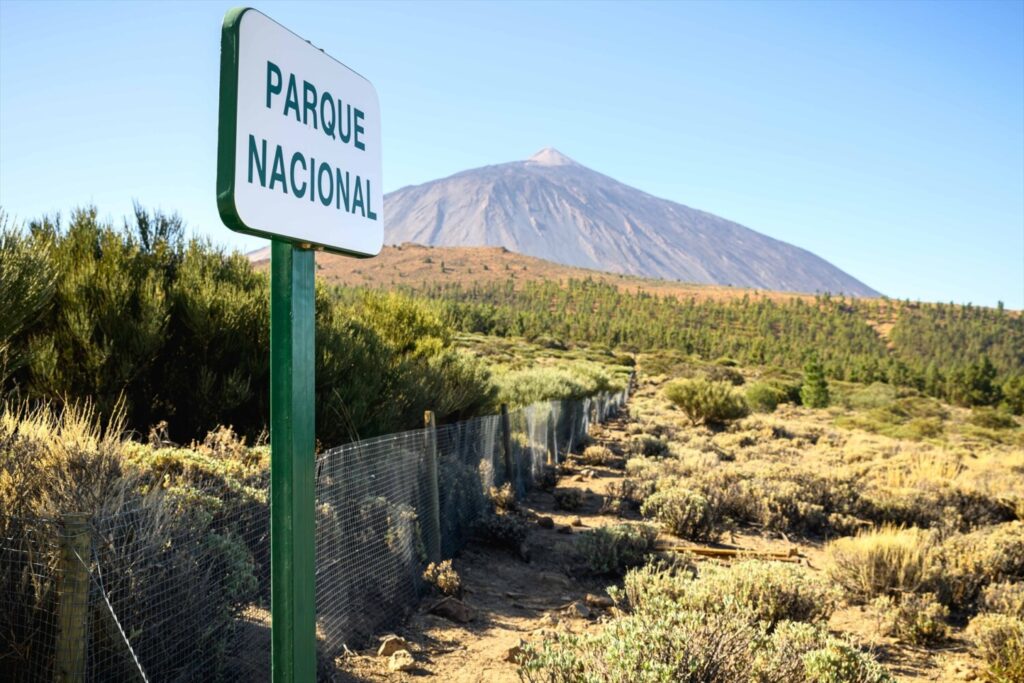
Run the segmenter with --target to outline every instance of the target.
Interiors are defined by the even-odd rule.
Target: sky
[[[908,2],[404,3],[265,2],[253,5],[374,82],[382,105],[384,191],[439,178],[469,168],[527,158],[542,147],[555,147],[578,162],[652,194],[713,213],[812,251],[892,298],[1024,307],[1024,2]],[[131,213],[132,202],[182,214],[191,232],[230,248],[255,249],[264,242],[229,231],[218,218],[215,194],[220,28],[230,2],[29,2],[0,0],[0,207],[18,223],[92,204],[113,221]]]

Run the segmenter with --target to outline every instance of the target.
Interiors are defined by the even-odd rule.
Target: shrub
[[[452,565],[451,559],[436,563],[430,563],[427,567],[423,574],[423,579],[429,584],[445,595],[461,597],[463,590],[463,586],[459,575]]]
[[[598,634],[559,634],[537,646],[528,647],[520,671],[521,678],[530,683],[589,681],[608,681],[614,683],[732,683],[750,680],[753,672],[752,642],[758,639],[759,631],[742,621],[711,613],[705,614],[681,610],[668,603],[609,622]]]
[[[948,636],[948,628],[946,621],[949,616],[949,610],[937,601],[934,593],[917,594],[912,593],[902,595],[897,599],[887,596],[881,596],[872,603],[880,617],[882,632],[895,636],[901,640],[917,645],[931,645],[945,640]]]
[[[518,516],[511,514],[487,514],[477,523],[478,533],[484,542],[518,553],[522,552],[522,547],[527,537],[529,528],[526,522]]]
[[[965,634],[975,645],[986,665],[984,679],[990,683],[1017,683],[1024,680],[1024,620],[1002,614],[981,614],[971,620]]]
[[[669,454],[668,442],[652,436],[642,435],[633,437],[630,441],[629,446],[630,452],[636,455],[648,457],[661,457]]]
[[[595,445],[593,446],[588,446],[584,451],[581,457],[583,462],[589,465],[606,465],[613,461],[615,457],[610,450],[604,446]]]
[[[984,589],[981,604],[983,611],[1008,615],[1024,620],[1024,582],[1000,582],[991,584]]]
[[[489,492],[489,498],[496,509],[503,512],[514,511],[517,509],[517,504],[515,492],[510,482],[507,482],[500,487],[490,487]]]
[[[715,540],[721,533],[721,518],[718,508],[703,495],[688,489],[672,487],[655,492],[644,501],[640,511],[644,516],[652,517],[660,523],[665,530],[682,538],[698,541]]]
[[[747,402],[754,411],[770,413],[774,411],[779,404],[787,401],[787,395],[785,389],[773,382],[757,382],[748,386],[746,390],[745,395]]]
[[[554,492],[555,503],[558,508],[567,511],[577,511],[583,506],[584,500],[584,493],[578,489],[572,488],[567,489],[559,489]]]
[[[934,580],[935,589],[943,603],[954,609],[963,610],[975,609],[985,587],[998,582],[1024,580],[1024,522],[1011,522],[982,528],[965,534],[957,534],[945,540],[937,552],[936,563],[940,570]]]
[[[668,384],[664,391],[666,398],[685,412],[693,423],[711,426],[719,426],[731,421],[742,418],[749,414],[749,408],[742,394],[726,382],[712,382],[702,379],[681,379]]]
[[[893,677],[871,658],[850,644],[837,639],[829,639],[823,648],[806,653],[803,658],[807,680],[816,683],[895,683]]]
[[[619,524],[590,530],[580,535],[577,548],[590,570],[599,574],[620,575],[629,568],[643,564],[648,554],[654,550],[658,531],[646,524]]]
[[[834,591],[822,580],[793,565],[757,560],[746,560],[726,567],[710,564],[702,564],[695,578],[692,570],[657,567],[646,567],[629,572],[625,578],[625,593],[634,609],[641,608],[647,603],[661,599],[671,600],[684,609],[702,612],[734,613],[754,624],[763,624],[770,632],[783,620],[817,623],[825,622],[835,608],[836,598]]]
[[[175,657],[146,667],[154,677],[188,679],[216,674],[226,662],[223,646],[241,609],[255,597],[257,585],[252,554],[209,505],[211,490],[174,485],[177,476],[155,477],[128,462],[125,452],[129,445],[122,437],[123,423],[115,421],[104,429],[92,411],[68,406],[58,414],[46,409],[28,413],[0,406],[0,537],[12,552],[0,553],[0,633],[8,649],[3,670],[16,680],[51,666],[46,653],[52,657],[52,622],[59,579],[60,544],[53,541],[62,532],[55,520],[68,513],[87,512],[94,561],[103,568],[103,585],[124,628],[132,635],[132,645],[147,652],[167,648],[192,654],[186,661]],[[122,677],[123,642],[112,640],[107,619],[98,613],[91,617],[86,635],[94,674],[100,681]],[[153,623],[152,605],[167,605],[166,619]],[[27,588],[24,557],[32,558],[31,586]],[[107,607],[90,599],[89,606],[103,612]]]
[[[914,592],[929,582],[933,573],[934,540],[930,533],[916,528],[902,529],[887,526],[876,530],[871,530],[853,537],[840,538],[829,543],[826,550],[829,561],[828,574],[844,591],[849,598],[856,602],[866,602],[877,596]]]
[[[1003,411],[988,407],[975,407],[971,411],[968,421],[972,424],[979,427],[996,430],[1015,429],[1018,425],[1011,415]]]

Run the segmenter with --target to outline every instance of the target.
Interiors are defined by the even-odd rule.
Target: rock
[[[559,525],[556,530],[558,533],[565,534],[572,534],[573,532],[571,526]]]
[[[470,607],[469,607],[461,601],[451,597],[446,597],[429,609],[429,613],[460,623],[467,623],[473,619],[473,613]]]
[[[398,651],[409,649],[408,643],[401,637],[393,635],[389,635],[384,637],[376,655],[384,657],[388,657]]]
[[[514,663],[519,663],[524,653],[523,649],[527,642],[521,639],[514,645],[507,650],[503,661]]]
[[[406,650],[396,650],[390,657],[388,664],[388,670],[398,672],[405,672],[415,667],[416,663],[412,655]]]
[[[577,601],[567,607],[565,611],[568,616],[578,618],[589,619],[593,612],[583,602]]]
[[[537,518],[537,524],[542,528],[550,529],[554,527],[554,520],[550,517],[546,516],[542,516]]]
[[[586,594],[584,601],[589,607],[601,609],[608,609],[614,606],[614,602],[610,597],[591,594]]]
[[[574,527],[580,527],[584,526],[582,519],[578,516],[571,521],[571,525]]]

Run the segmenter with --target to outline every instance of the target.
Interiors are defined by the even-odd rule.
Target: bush
[[[478,534],[484,542],[518,553],[522,552],[523,545],[527,537],[529,528],[526,522],[518,516],[511,514],[487,514],[477,524]]]
[[[641,609],[650,602],[665,599],[672,601],[684,609],[702,612],[734,613],[753,624],[762,624],[770,631],[785,620],[818,623],[826,622],[835,607],[836,599],[834,591],[822,580],[793,565],[757,560],[745,560],[726,567],[703,563],[695,577],[692,570],[650,566],[630,571],[624,581],[626,595],[633,609]]]
[[[45,408],[28,414],[0,406],[0,537],[11,552],[0,553],[0,637],[10,657],[5,656],[4,671],[16,680],[51,667],[53,623],[59,579],[60,545],[54,541],[62,532],[58,520],[67,513],[87,512],[93,554],[114,610],[138,650],[190,652],[188,659],[170,658],[147,665],[147,673],[157,678],[189,679],[217,675],[226,662],[223,646],[241,609],[256,596],[257,586],[253,556],[211,503],[211,490],[179,485],[181,477],[172,472],[157,477],[130,463],[125,452],[130,446],[122,437],[123,423],[115,421],[104,429],[92,411],[68,406],[59,415]],[[90,672],[102,681],[123,678],[123,642],[111,638],[106,604],[91,599],[87,643],[93,667]],[[153,605],[167,606],[166,618],[153,622]],[[229,493],[219,507],[236,509],[231,502],[246,495]],[[32,558],[31,587],[27,587],[25,557]]]
[[[873,604],[881,619],[881,626],[883,632],[915,645],[933,645],[948,638],[948,628],[946,621],[949,616],[949,610],[937,601],[934,593],[916,594],[903,594],[897,599],[887,596],[878,597]]]
[[[829,543],[826,549],[829,562],[828,574],[854,602],[866,602],[878,596],[915,592],[927,584],[933,577],[934,542],[931,533],[915,528],[903,529],[884,527],[877,530],[871,530],[853,537],[840,538]]]
[[[894,678],[875,661],[850,644],[836,639],[829,639],[823,648],[805,654],[803,658],[807,679],[816,683],[894,683]]]
[[[646,524],[620,524],[590,530],[580,535],[577,547],[587,566],[591,571],[599,574],[620,575],[629,568],[643,564],[648,554],[654,550],[658,531]]]
[[[559,509],[567,511],[577,511],[583,506],[584,500],[584,493],[578,489],[572,488],[560,489],[554,492],[554,496],[556,505]]]
[[[981,614],[971,620],[965,634],[975,645],[986,665],[984,679],[990,683],[1018,683],[1024,680],[1024,620],[1001,614]]]
[[[1003,614],[1024,620],[1024,582],[1000,582],[988,585],[983,592],[981,607],[983,611]]]
[[[758,631],[742,621],[711,613],[705,614],[682,610],[670,605],[663,605],[611,621],[597,634],[559,634],[537,646],[528,646],[520,671],[521,678],[531,683],[590,681],[606,681],[617,683],[731,683],[751,680],[753,672],[752,642],[759,637]]]
[[[987,429],[999,430],[1012,429],[1017,428],[1017,424],[1011,415],[1003,411],[988,407],[975,407],[971,411],[968,421],[973,425]]]
[[[588,465],[606,465],[615,460],[615,457],[608,447],[595,445],[593,446],[588,446],[581,455],[581,460]]]
[[[753,410],[760,412],[772,413],[780,403],[785,403],[788,399],[787,394],[784,388],[777,384],[772,382],[757,382],[748,386],[746,390],[745,395],[747,402]]]
[[[742,418],[749,414],[749,408],[742,394],[727,383],[719,382],[712,382],[702,379],[682,379],[669,383],[664,389],[665,397],[685,412],[693,423],[711,426],[719,426],[731,421]]]
[[[715,540],[721,533],[721,516],[717,506],[710,502],[704,495],[688,489],[674,487],[655,492],[644,501],[640,511],[645,517],[652,517],[660,523],[665,530],[682,538],[697,541],[706,541]]]
[[[461,597],[463,592],[463,586],[460,578],[450,559],[437,563],[430,563],[427,567],[423,574],[423,579],[429,584],[445,595],[457,597]]]
[[[493,486],[489,488],[488,496],[495,509],[504,512],[509,512],[514,511],[518,508],[515,491],[510,482],[507,482],[499,488]]]
[[[956,610],[974,610],[986,586],[997,583],[1011,581],[1018,582],[1024,580],[1024,522],[1011,522],[982,528],[965,534],[957,534],[945,540],[939,548],[935,560],[939,570],[934,580],[935,589],[943,603]]]

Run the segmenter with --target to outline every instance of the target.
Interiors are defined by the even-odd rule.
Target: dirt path
[[[518,505],[528,517],[550,518],[554,525],[548,529],[533,521],[528,538],[529,562],[506,550],[472,543],[453,561],[465,588],[464,602],[473,609],[474,619],[463,625],[424,612],[432,604],[428,598],[413,617],[394,633],[406,639],[418,667],[402,674],[388,671],[388,660],[370,650],[358,652],[337,661],[352,680],[412,680],[435,676],[455,683],[468,683],[478,681],[519,681],[515,665],[508,656],[522,642],[538,642],[546,633],[559,630],[577,632],[598,627],[604,609],[587,605],[587,595],[604,596],[609,580],[581,578],[574,570],[576,536],[590,528],[614,524],[622,519],[600,513],[608,483],[622,478],[622,471],[601,467],[587,467],[569,462],[579,474],[562,475],[556,491],[574,488],[583,492],[583,507],[570,513],[556,508],[554,493],[534,490]],[[594,441],[618,451],[628,439],[625,432],[626,416],[593,429]]]

